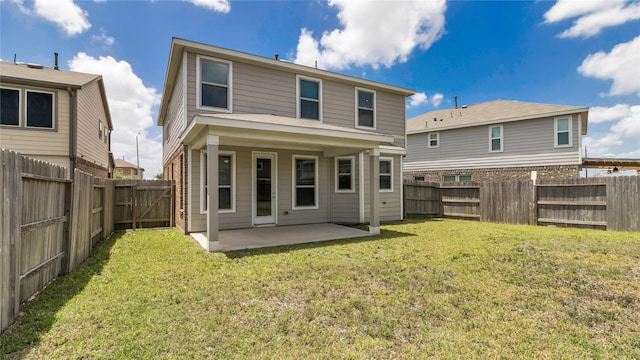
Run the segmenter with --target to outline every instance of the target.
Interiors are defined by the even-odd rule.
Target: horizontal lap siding
[[[296,105],[295,101],[296,87],[296,79],[294,74],[287,73],[243,63],[233,62],[233,111],[236,113],[265,113],[279,116],[296,117]]]
[[[109,105],[103,103],[99,85],[97,81],[78,91],[77,95],[78,99],[77,116],[77,156],[106,169],[109,165],[109,146],[105,139],[103,130],[102,138],[99,135],[101,122],[104,127],[108,127],[107,122],[107,117],[105,107]]]
[[[323,83],[323,123],[350,128],[355,128],[355,86],[324,80]]]
[[[46,161],[52,162],[58,165],[69,166],[69,96],[67,91],[59,91],[53,90],[55,94],[56,104],[56,130],[27,129],[23,127],[19,128],[15,128],[4,126],[0,127],[0,141],[2,148],[10,149],[21,153],[26,156]],[[35,87],[27,87],[5,83],[3,83],[3,86],[22,89],[22,107],[24,107],[24,89],[35,90],[52,91],[50,89]],[[24,124],[25,120],[24,109],[21,109],[21,124]]]
[[[184,120],[184,111],[185,107],[184,100],[184,90],[183,83],[184,79],[183,68],[181,65],[176,78],[176,79],[173,91],[169,103],[163,131],[163,164],[166,163],[175,152],[180,145],[179,137],[185,127]]]
[[[393,145],[405,148],[405,128],[406,124],[405,115],[405,100],[404,96],[377,91],[376,96],[377,94],[376,107],[376,131],[381,133],[393,135],[395,139]]]
[[[379,199],[380,221],[396,221],[401,219],[401,203],[402,199],[401,194],[401,187],[403,183],[401,167],[401,161],[399,156],[388,156],[381,153],[381,157],[393,157],[393,192],[379,192]],[[370,186],[370,160],[367,154],[364,155],[364,183],[365,187],[364,194],[364,209],[365,221],[369,222]]]
[[[405,162],[405,170],[460,168],[467,164],[468,168],[565,164],[576,164],[580,162],[579,154],[578,119],[575,115],[572,120],[573,140],[573,147],[554,148],[554,119],[550,118],[513,122],[503,124],[503,152],[489,153],[489,126],[487,125],[458,129],[439,131],[439,148],[427,148],[427,141],[428,133],[408,135],[408,153]],[[509,159],[513,159],[512,163],[508,163]]]

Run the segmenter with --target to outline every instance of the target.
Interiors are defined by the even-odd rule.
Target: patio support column
[[[218,169],[219,137],[215,135],[207,135],[206,141],[207,161],[207,200],[207,237],[209,244],[209,251],[215,250],[212,243],[218,241],[219,222],[218,215],[218,208],[219,204],[218,199]]]
[[[380,234],[380,222],[379,199],[379,188],[380,184],[379,169],[379,160],[380,152],[379,148],[369,149],[370,169],[370,197],[369,228],[369,234],[376,235]]]

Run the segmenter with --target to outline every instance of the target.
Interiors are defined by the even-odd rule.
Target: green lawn
[[[227,253],[207,253],[177,230],[143,230],[117,235],[99,245],[96,255],[72,274],[57,279],[22,309],[23,315],[0,338],[2,353],[11,358],[193,358],[330,359],[449,358],[640,359],[640,234],[495,224],[450,220],[408,221],[383,227],[378,237]]]

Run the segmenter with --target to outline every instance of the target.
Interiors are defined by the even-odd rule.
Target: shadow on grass
[[[123,236],[124,232],[115,233],[109,238],[97,244],[92,255],[69,274],[60,276],[55,279],[27,301],[20,306],[20,312],[15,322],[0,335],[0,359],[7,355],[11,358],[23,358],[30,347],[39,343],[41,337],[49,331],[56,321],[56,313],[64,307],[66,303],[82,291],[94,276],[100,274],[110,258],[111,250],[117,240]]]
[[[251,256],[270,255],[302,250],[329,247],[366,242],[371,242],[409,236],[413,236],[414,234],[396,231],[382,229],[380,235],[374,236],[367,236],[354,238],[330,240],[297,244],[293,244],[262,248],[241,250],[225,252],[224,254],[231,259],[237,259]]]

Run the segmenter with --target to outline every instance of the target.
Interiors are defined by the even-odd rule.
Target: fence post
[[[64,256],[61,262],[61,270],[62,274],[68,274],[70,270],[70,253],[71,233],[70,228],[72,220],[73,189],[74,185],[73,181],[65,184],[65,194],[64,213],[66,217],[66,221],[63,225],[63,232],[62,251],[64,252]]]
[[[538,225],[538,187],[535,180],[534,182],[532,179],[531,205],[530,216],[530,224],[533,225]]]
[[[132,186],[132,229],[136,231],[137,213],[137,185],[135,184],[133,185]]]
[[[0,274],[0,330],[3,330],[13,323],[19,313],[20,297],[20,260],[22,213],[22,168],[23,158],[21,154],[7,150],[0,150],[0,165],[2,169],[0,176],[0,189],[4,195],[0,206],[1,222],[0,239]]]

